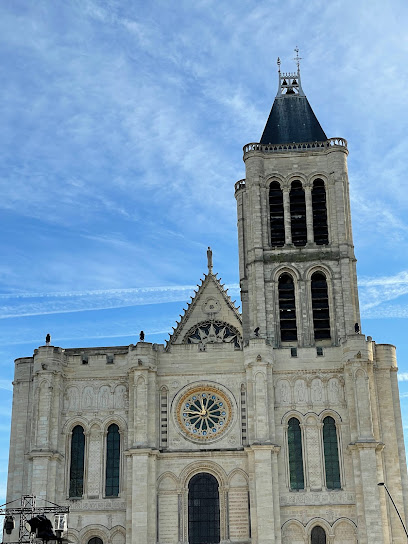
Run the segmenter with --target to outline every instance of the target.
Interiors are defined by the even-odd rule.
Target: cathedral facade
[[[279,89],[260,142],[244,146],[246,178],[234,184],[237,207],[242,316],[213,271],[212,254],[208,251],[208,271],[165,346],[143,341],[131,346],[68,349],[47,345],[38,348],[32,357],[16,359],[7,501],[29,494],[70,508],[68,538],[73,544],[382,544],[407,542],[404,529],[380,482],[385,482],[404,520],[408,518],[408,486],[394,346],[379,344],[361,334],[357,282],[351,223],[346,139],[326,137],[304,94],[298,72],[279,74]],[[16,540],[7,534],[4,542]]]

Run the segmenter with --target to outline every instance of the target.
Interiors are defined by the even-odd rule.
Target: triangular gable
[[[195,294],[173,332],[166,346],[188,343],[217,342],[237,342],[236,338],[232,338],[233,333],[238,332],[238,342],[242,342],[242,322],[240,313],[221,283],[214,273],[210,272],[204,276]],[[200,323],[202,327],[198,330]]]

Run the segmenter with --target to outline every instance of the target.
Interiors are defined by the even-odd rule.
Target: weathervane
[[[295,61],[297,65],[297,69],[299,73],[300,70],[300,60],[302,60],[302,57],[299,57],[299,49],[297,45],[296,48],[294,50],[296,54],[296,57],[292,60],[296,60]]]
[[[280,74],[280,68],[281,62],[280,57],[277,58],[278,71]]]

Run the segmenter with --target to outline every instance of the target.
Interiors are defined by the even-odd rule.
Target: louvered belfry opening
[[[304,190],[300,181],[293,181],[291,185],[290,198],[291,229],[292,237],[292,243],[296,246],[305,246],[307,242],[306,206]]]
[[[315,340],[324,339],[331,339],[330,328],[330,320],[327,281],[325,275],[320,272],[315,272],[311,278],[311,286],[312,304],[313,318],[314,334]]]
[[[220,521],[219,498],[219,486],[215,477],[207,473],[201,473],[192,477],[189,483],[188,514],[189,534],[189,544],[218,544],[220,541]]]
[[[318,245],[326,245],[329,243],[328,234],[327,211],[326,198],[326,192],[324,182],[320,179],[316,179],[313,183],[312,194],[313,224],[314,242]]]
[[[284,213],[283,194],[280,185],[276,180],[269,185],[269,198],[270,220],[270,242],[272,247],[282,247],[285,242]]]
[[[295,292],[293,279],[289,274],[285,273],[280,276],[278,284],[279,300],[280,327],[281,333],[281,341],[297,341],[296,309],[295,302]]]

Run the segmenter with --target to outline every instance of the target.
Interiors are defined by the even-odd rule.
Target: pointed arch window
[[[326,544],[327,540],[326,537],[326,533],[324,529],[320,526],[316,526],[312,529],[311,534],[311,544]]]
[[[119,493],[120,457],[120,438],[119,427],[115,424],[111,424],[108,429],[107,437],[106,456],[106,472],[105,495],[107,497],[117,497]]]
[[[281,341],[297,341],[296,309],[295,300],[295,292],[293,279],[289,274],[285,273],[280,276],[278,284],[279,300],[280,329],[281,333]]]
[[[326,192],[324,182],[320,178],[313,181],[312,196],[313,224],[314,242],[318,245],[326,245],[329,243],[328,236],[327,211],[326,198]]]
[[[305,246],[307,241],[306,207],[304,188],[299,180],[292,182],[290,193],[290,205],[291,223],[292,243],[296,246]]]
[[[290,487],[292,489],[304,489],[304,476],[303,463],[302,440],[300,424],[298,418],[291,418],[288,423],[288,443],[289,465]]]
[[[284,211],[283,200],[283,194],[280,185],[277,181],[272,181],[269,187],[269,200],[270,222],[270,238],[272,247],[282,247],[285,242]]]
[[[320,272],[315,272],[311,278],[311,286],[312,306],[313,318],[314,334],[315,340],[326,339],[331,339],[330,326],[330,319],[327,282],[324,274]]]
[[[85,440],[84,430],[82,426],[78,425],[74,427],[72,432],[71,443],[70,470],[69,489],[69,497],[82,497],[83,493],[84,475],[84,462]]]
[[[338,445],[337,431],[335,421],[332,417],[328,416],[323,419],[323,434],[324,456],[325,464],[326,486],[329,489],[341,489],[339,462]]]

